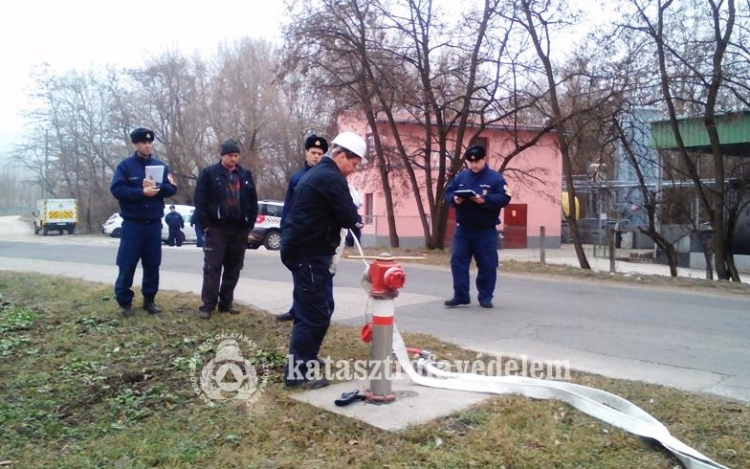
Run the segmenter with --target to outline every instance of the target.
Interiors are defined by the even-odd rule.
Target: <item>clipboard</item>
[[[462,198],[469,198],[477,196],[476,192],[470,189],[464,189],[462,190],[457,190],[453,192],[454,196]]]
[[[151,180],[155,181],[156,185],[159,186],[163,182],[164,174],[164,166],[160,165],[150,165],[145,167],[145,178]]]

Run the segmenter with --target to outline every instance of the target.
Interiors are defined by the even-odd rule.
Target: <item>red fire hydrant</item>
[[[381,253],[369,267],[368,273],[371,285],[370,295],[374,298],[395,298],[398,294],[398,290],[404,286],[405,282],[405,274],[403,270],[388,253]]]
[[[392,347],[395,303],[394,299],[398,294],[398,290],[404,286],[406,278],[403,270],[389,253],[381,253],[369,267],[368,274],[371,285],[369,294],[373,300],[371,334],[366,334],[363,330],[363,339],[367,335],[371,335],[371,357],[369,370],[370,386],[366,394],[367,399],[374,402],[386,403],[395,400],[395,396],[392,392],[391,383]]]

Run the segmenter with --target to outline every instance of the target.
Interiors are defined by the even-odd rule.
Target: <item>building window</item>
[[[363,224],[373,224],[373,193],[366,193],[364,203],[364,211]]]

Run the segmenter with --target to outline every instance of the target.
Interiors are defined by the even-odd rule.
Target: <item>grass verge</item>
[[[209,468],[336,468],[340,467],[389,468],[540,468],[623,467],[674,468],[679,462],[657,446],[592,419],[559,402],[530,400],[515,396],[497,396],[471,409],[394,434],[297,402],[281,384],[280,372],[286,351],[289,325],[276,322],[269,314],[243,307],[239,316],[219,315],[210,321],[198,321],[195,312],[200,301],[195,296],[162,291],[158,298],[165,311],[154,318],[140,311],[130,321],[117,317],[109,286],[56,277],[0,272],[0,429],[0,465],[13,468]],[[657,386],[574,372],[574,382],[608,390],[636,403],[666,424],[674,435],[712,458],[732,468],[750,467],[750,409],[747,405]],[[237,332],[252,338],[260,355],[272,366],[269,382],[257,403],[221,403],[210,407],[197,398],[191,384],[190,362],[203,343],[222,332]],[[333,325],[321,353],[335,359],[366,358],[370,355],[355,329]],[[477,354],[424,335],[405,334],[406,343],[431,349],[444,359],[475,359]],[[201,364],[210,359],[214,349],[200,353]]]

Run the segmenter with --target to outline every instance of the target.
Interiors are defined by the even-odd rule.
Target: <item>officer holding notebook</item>
[[[133,155],[121,161],[116,168],[111,184],[110,191],[119,203],[120,215],[123,219],[119,249],[117,256],[118,275],[115,285],[115,294],[119,307],[119,313],[127,317],[133,316],[132,303],[135,292],[131,289],[136,268],[141,261],[143,273],[141,291],[143,298],[143,309],[150,314],[158,314],[161,310],[154,301],[159,285],[159,269],[162,255],[161,246],[162,218],[164,214],[164,199],[174,196],[178,190],[173,178],[165,164],[152,156],[151,151],[155,135],[153,131],[145,128],[136,128],[130,135],[135,151]]]
[[[500,222],[499,218],[500,210],[509,204],[511,196],[503,176],[487,166],[485,148],[481,146],[472,146],[466,150],[464,157],[468,168],[461,171],[452,179],[446,188],[445,202],[455,207],[457,224],[452,245],[451,266],[454,293],[452,298],[443,303],[448,307],[470,304],[470,286],[469,269],[472,257],[476,260],[478,270],[476,284],[480,307],[491,308],[496,281],[498,262],[497,243],[498,235],[496,227]]]

